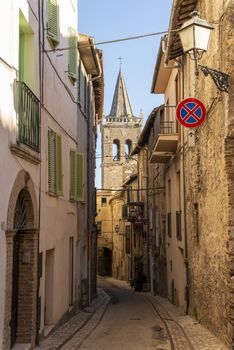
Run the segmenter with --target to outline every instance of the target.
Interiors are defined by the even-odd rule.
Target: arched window
[[[120,159],[120,141],[116,139],[113,141],[112,150],[112,156],[114,161],[119,161]]]
[[[128,139],[127,141],[126,139],[125,146],[125,157],[126,159],[130,159],[130,155],[132,147],[132,141]]]

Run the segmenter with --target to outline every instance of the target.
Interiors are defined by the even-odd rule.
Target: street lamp
[[[184,53],[188,53],[191,59],[195,60],[196,68],[196,74],[198,74],[198,66],[200,66],[202,70],[206,77],[209,73],[219,90],[223,91],[228,92],[228,75],[222,72],[209,68],[206,66],[198,65],[198,60],[200,60],[204,52],[206,52],[208,48],[211,31],[214,29],[206,20],[200,18],[198,11],[193,11],[191,14],[191,19],[185,21],[181,27],[177,32],[180,38],[182,46]]]
[[[207,51],[211,32],[214,28],[205,20],[201,19],[197,11],[193,11],[191,14],[191,19],[185,22],[182,26],[178,31],[179,36],[180,38],[184,53],[188,53],[192,59],[201,59],[203,52]]]

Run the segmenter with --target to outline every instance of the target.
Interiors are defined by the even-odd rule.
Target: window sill
[[[37,152],[35,151],[34,151],[25,145],[21,143],[17,143],[19,144],[11,144],[10,147],[11,153],[30,162],[31,163],[36,165],[40,163],[41,161],[41,160]]]

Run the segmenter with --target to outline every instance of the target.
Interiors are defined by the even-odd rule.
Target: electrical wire
[[[95,46],[111,44],[120,42],[133,40],[142,39],[148,37],[161,35],[166,34],[169,32],[167,31],[162,31],[158,32],[146,34],[134,36],[122,38],[110,40],[98,42],[94,44]],[[70,47],[66,47],[64,48],[60,48],[49,50],[45,50],[45,52],[49,52],[62,51],[69,50],[72,48]],[[93,44],[89,44],[85,45],[78,45],[77,48],[85,48],[93,46]],[[175,32],[178,30],[171,30],[171,32]]]

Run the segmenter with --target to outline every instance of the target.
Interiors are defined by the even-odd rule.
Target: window
[[[181,210],[177,211],[176,212],[176,236],[178,240],[182,240],[182,236],[181,223]]]
[[[75,151],[71,150],[70,153],[70,199],[76,201],[84,201],[84,156],[82,153],[78,153]]]
[[[107,206],[107,198],[105,197],[101,197],[101,205],[102,207]]]
[[[97,231],[97,235],[101,235],[102,233],[102,222],[100,221],[99,220],[96,224]]]
[[[35,91],[36,83],[36,54],[35,49],[36,45],[34,32],[24,16],[20,10],[19,12],[19,68],[19,80],[27,84],[28,87],[33,91]]]
[[[130,254],[130,226],[128,225],[129,226],[125,226],[125,231],[126,247],[126,254]]]
[[[68,72],[69,76],[73,81],[77,80],[77,41],[77,37],[76,30],[72,28],[69,28],[69,48],[68,53],[69,57]]]
[[[132,145],[132,141],[130,140],[126,140],[125,145],[125,159],[127,160],[131,158],[130,156]]]
[[[62,167],[62,140],[60,135],[58,135],[50,129],[48,131],[48,188],[49,192],[58,195],[62,195],[63,189]]]
[[[53,46],[57,46],[59,43],[59,38],[60,34],[59,29],[59,11],[58,0],[48,0],[47,3],[47,36],[53,45]]]
[[[116,139],[113,142],[112,148],[112,152],[113,160],[115,161],[119,161],[120,159],[120,141]]]
[[[194,203],[194,224],[195,236],[198,243],[199,241],[200,236],[199,227],[199,210],[198,203]]]

